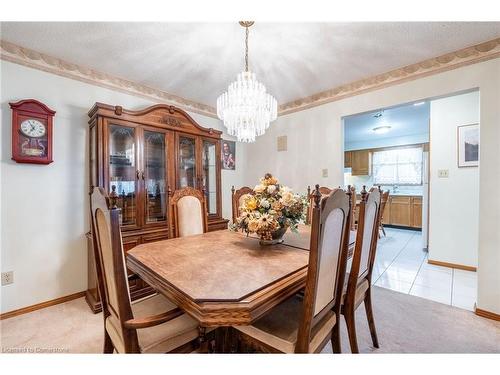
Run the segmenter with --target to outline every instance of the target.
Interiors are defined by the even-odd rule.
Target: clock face
[[[29,137],[35,138],[44,136],[46,132],[46,128],[44,124],[38,120],[34,119],[27,119],[22,122],[20,126],[20,129],[23,134]]]

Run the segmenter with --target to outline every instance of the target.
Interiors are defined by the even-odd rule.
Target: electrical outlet
[[[438,170],[438,177],[441,178],[448,178],[449,176],[449,170],[447,169],[443,169],[445,170]]]
[[[322,177],[328,177],[328,169],[322,169]]]
[[[11,284],[14,282],[14,278],[13,271],[9,271],[7,272],[2,272],[1,275],[1,284],[2,286]]]

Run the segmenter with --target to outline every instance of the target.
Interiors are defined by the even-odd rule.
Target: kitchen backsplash
[[[368,190],[373,184],[373,176],[352,176],[351,173],[350,168],[346,168],[344,174],[344,179],[345,185],[351,185],[355,186],[357,192],[361,191],[363,185],[365,185]],[[422,195],[423,187],[422,185],[416,186],[397,186],[397,192],[394,192],[394,186],[386,186],[382,185],[381,188],[384,190],[389,190],[392,195],[400,194],[403,195]]]

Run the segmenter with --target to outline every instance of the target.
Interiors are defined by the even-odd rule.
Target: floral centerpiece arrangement
[[[308,201],[306,197],[292,192],[290,188],[280,185],[277,179],[270,174],[268,172],[253,189],[253,195],[246,196],[240,208],[240,215],[232,225],[231,229],[235,231],[239,229],[247,233],[256,233],[261,238],[261,244],[273,244],[283,242],[282,238],[288,228],[295,232],[299,223],[305,219],[305,213],[308,205]]]

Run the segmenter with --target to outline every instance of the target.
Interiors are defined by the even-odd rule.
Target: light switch
[[[448,169],[444,169],[442,170],[438,170],[438,177],[441,178],[448,178],[449,176],[449,171]]]
[[[322,169],[322,177],[328,177],[328,169]]]

